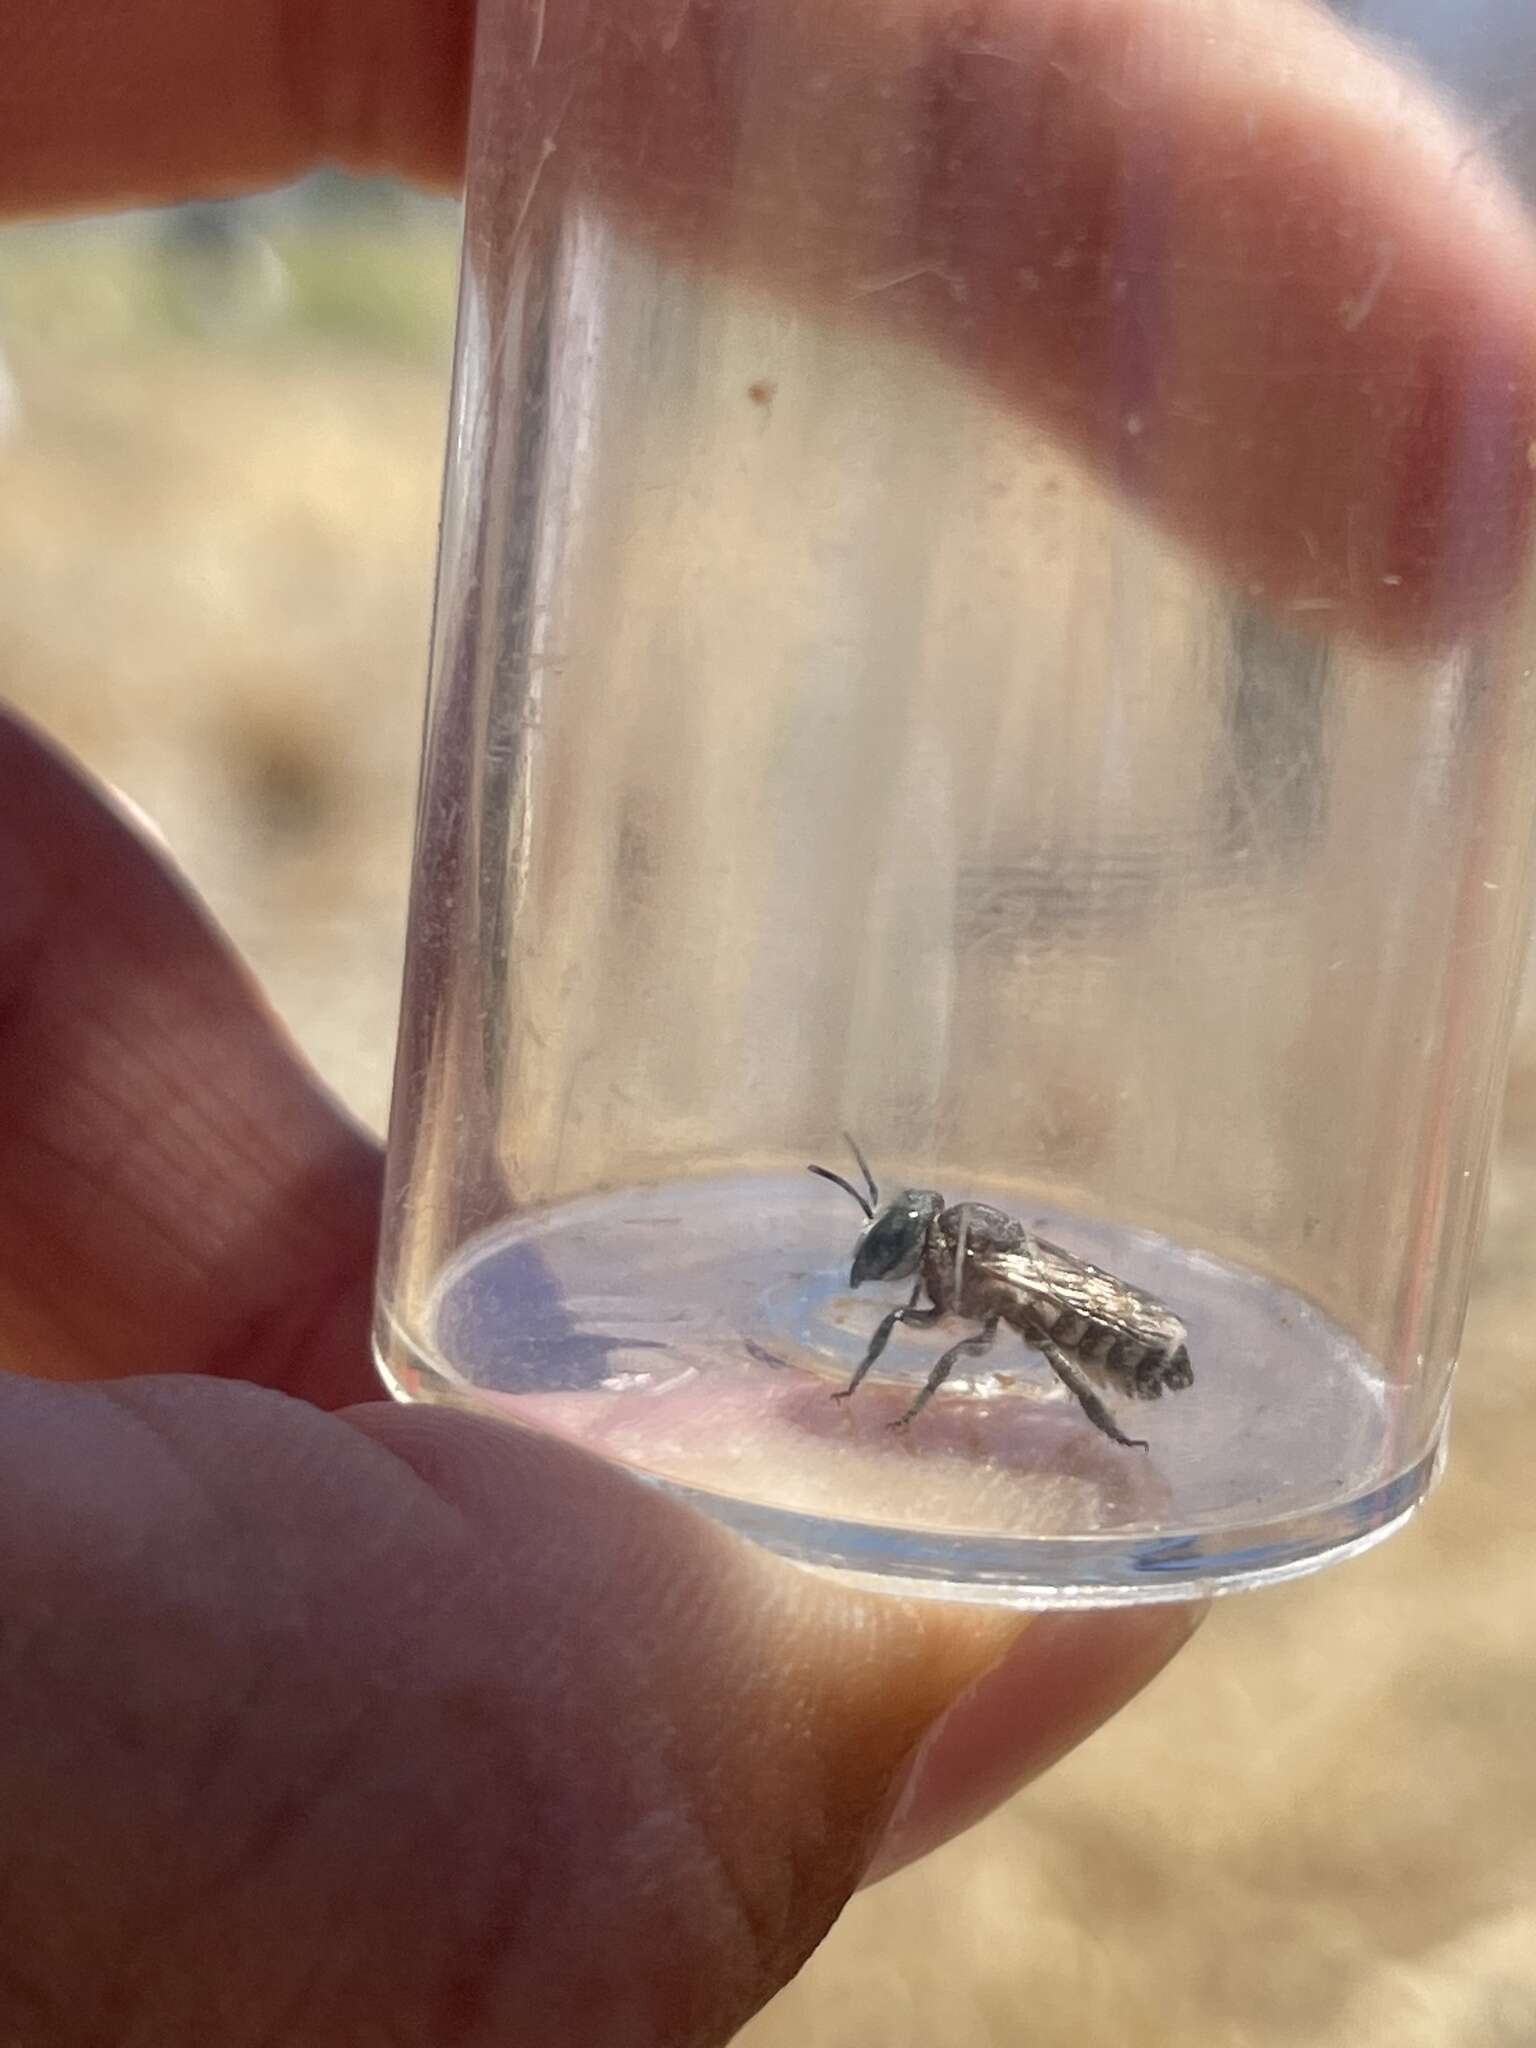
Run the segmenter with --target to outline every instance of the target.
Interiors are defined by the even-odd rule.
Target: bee
[[[849,1283],[914,1278],[909,1300],[882,1318],[849,1384],[832,1398],[848,1400],[880,1357],[897,1325],[928,1328],[952,1317],[981,1324],[978,1332],[955,1343],[939,1357],[917,1397],[892,1427],[907,1428],[962,1359],[986,1354],[1004,1322],[1045,1359],[1094,1425],[1122,1447],[1147,1449],[1146,1442],[1124,1435],[1095,1388],[1110,1386],[1129,1399],[1148,1400],[1192,1385],[1185,1324],[1159,1301],[1029,1232],[1021,1222],[999,1209],[976,1201],[949,1205],[934,1189],[907,1188],[882,1207],[877,1183],[859,1146],[847,1137],[868,1192],[822,1165],[807,1170],[850,1194],[867,1218],[854,1250]]]

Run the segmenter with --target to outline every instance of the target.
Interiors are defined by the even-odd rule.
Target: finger
[[[858,1595],[721,1535],[692,1513],[656,1524],[652,1538],[665,1544],[658,1570],[681,1611],[697,1618],[702,1610],[690,1589],[700,1573],[713,1574],[730,1557],[729,1582],[715,1595],[717,1627],[742,1640],[760,1681],[778,1684],[784,1673],[782,1644],[759,1636],[765,1611],[804,1634],[805,1647],[789,1660],[790,1684],[825,1687],[819,1732],[841,1744],[869,1743],[870,1758],[883,1770],[879,1723],[887,1710],[897,1713],[904,1742],[914,1725],[928,1730],[921,1748],[902,1760],[900,1799],[865,1845],[861,1875],[883,1876],[968,1828],[1102,1724],[1150,1681],[1192,1632],[1205,1611],[1196,1605],[1021,1617],[985,1606]],[[610,1504],[630,1496],[635,1481],[586,1454],[486,1419],[371,1404],[346,1415],[462,1509],[486,1541],[557,1583],[569,1566],[551,1554],[571,1541],[573,1529],[554,1517],[536,1547],[532,1527],[538,1508],[519,1500],[525,1468],[564,1476],[575,1519],[604,1525]],[[688,1689],[686,1631],[676,1683],[686,1746],[707,1750],[705,1726],[716,1712],[707,1693]],[[862,1799],[869,1796],[857,1759],[839,1764],[839,1782]],[[633,1590],[624,1585],[613,1596],[627,1606]],[[520,1474],[515,1490],[508,1482],[514,1460]]]
[[[0,1541],[6,1561],[0,1811],[9,1880],[0,1890],[0,2023],[26,2040],[329,2044],[376,2039],[461,2043],[722,2043],[804,1960],[860,1875],[924,1729],[1003,1649],[1013,1625],[995,1613],[856,1596],[751,1549],[622,1474],[550,1440],[442,1411],[357,1410],[345,1421],[259,1391],[196,1380],[127,1382],[116,1390],[0,1385]],[[1013,1759],[1018,1771],[1085,1731],[1058,1685],[1061,1715],[1033,1715]]]
[[[439,184],[456,179],[461,159],[473,0],[225,0],[208,7],[175,0],[51,0],[47,6],[7,8],[0,17],[0,211],[22,213],[199,196],[281,182],[332,159],[365,171],[391,170]]]
[[[920,1749],[914,1769],[864,1880],[874,1883],[913,1862],[984,1817],[1119,1710],[1157,1674],[1203,1618],[1202,1606],[1046,1614],[1031,1622],[1012,1649],[943,1715]]]
[[[1482,624],[1515,583],[1529,537],[1536,410],[1536,256],[1526,215],[1467,133],[1401,72],[1303,0],[981,0],[960,22],[933,0],[627,5],[615,30],[615,0],[519,0],[484,37],[483,224],[508,234],[573,179],[593,181],[648,232],[765,279],[850,321],[872,320],[935,346],[1068,443],[1261,599],[1389,646],[1432,643]],[[438,174],[457,158],[467,61],[466,6],[451,0],[376,0],[364,10],[247,0],[211,11],[81,0],[63,9],[13,10],[0,29],[0,204],[26,208],[256,184],[323,157]]]
[[[379,1182],[376,1150],[314,1082],[217,931],[157,851],[76,772],[15,719],[0,719],[0,1227],[0,1357],[53,1378],[190,1370],[249,1377],[331,1404],[374,1393],[366,1346]]]
[[[1399,70],[1313,6],[1277,0],[979,0],[959,18],[934,0],[726,1],[707,8],[637,0],[611,35],[612,0],[509,6],[498,77],[513,70],[539,27],[540,64],[488,111],[483,159],[496,192],[479,219],[503,233],[584,185],[679,245],[754,272],[846,321],[872,321],[938,349],[1080,452],[1105,478],[1224,564],[1247,594],[1389,645],[1434,641],[1481,623],[1515,584],[1529,538],[1536,422],[1536,254],[1529,217],[1466,132]]]

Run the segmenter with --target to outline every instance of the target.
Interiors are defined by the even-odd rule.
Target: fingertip
[[[38,214],[83,205],[141,204],[252,189],[301,175],[320,163],[337,162],[356,172],[394,172],[444,188],[461,173],[474,16],[473,0],[326,0],[296,7],[283,0],[230,0],[218,7],[188,8],[176,0],[72,0],[69,6],[8,9],[0,18],[0,211]]]
[[[1187,1641],[1207,1611],[1203,1604],[1158,1604],[1139,1608],[1039,1615],[1021,1627],[1002,1656],[936,1722],[918,1749],[863,1883],[867,1886],[888,1877],[971,1827],[1084,1740],[1144,1688]]]
[[[1151,1680],[1189,1637],[1205,1610],[1196,1604],[1021,1616],[1004,1608],[863,1592],[761,1550],[590,1452],[551,1436],[460,1411],[375,1404],[347,1412],[347,1418],[393,1452],[527,1575],[558,1592],[559,1611],[645,1641],[647,1658],[663,1663],[685,1647],[690,1671],[723,1661],[739,1674],[733,1692],[761,1708],[754,1744],[789,1719],[818,1761],[815,1772],[842,1835],[871,1830],[864,1883],[875,1882],[962,1832],[1092,1733]],[[676,1693],[685,1719],[699,1705]],[[673,1641],[685,1609],[686,1635]]]
[[[730,1668],[737,1696],[756,1700],[762,1717],[747,1738],[757,1748],[789,1718],[846,1830],[864,1826],[876,1806],[879,1826],[927,1733],[964,1698],[991,1699],[986,1676],[1007,1666],[1021,1632],[1041,1624],[999,1607],[864,1591],[775,1555],[603,1457],[549,1433],[459,1409],[374,1402],[343,1411],[343,1418],[390,1452],[463,1518],[487,1554],[515,1560],[520,1577],[539,1584],[552,1611],[636,1645],[657,1668],[674,1659],[690,1678],[673,1690],[683,1719],[709,1710],[690,1677],[705,1668]],[[1058,1691],[1091,1692],[1098,1668],[1086,1650],[1055,1681]],[[1037,1684],[1043,1667],[1035,1662],[1020,1683]]]

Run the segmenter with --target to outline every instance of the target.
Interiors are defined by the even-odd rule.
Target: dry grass
[[[1536,1034],[1526,1029],[1512,1087],[1495,1208],[1466,1350],[1452,1476],[1420,1524],[1367,1561],[1301,1586],[1225,1605],[1182,1661],[1117,1725],[970,1838],[857,1903],[805,1976],[748,2033],[752,2048],[1084,2043],[1252,2048],[1528,2048],[1536,2039],[1536,1783],[1528,1733],[1536,1687],[1536,1493],[1527,1474],[1536,1295]],[[332,340],[322,347],[199,345],[129,315],[95,333],[82,316],[49,331],[35,298],[6,338],[26,404],[23,429],[0,453],[0,674],[6,691],[150,812],[259,967],[299,1037],[364,1116],[379,1119],[388,1086],[444,404],[441,356]]]
[[[280,330],[257,345],[182,338],[110,242],[64,240],[54,261],[28,236],[19,258],[0,250],[0,332],[22,400],[21,424],[0,452],[0,688],[151,815],[260,971],[288,1022],[339,1089],[375,1125],[386,1113],[445,415],[451,251],[431,250],[435,346],[391,353]],[[373,269],[390,276],[388,244]]]

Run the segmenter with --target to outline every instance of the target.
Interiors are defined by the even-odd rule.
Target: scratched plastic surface
[[[1416,285],[1414,265],[1492,248],[1502,292],[1536,275],[1507,127],[1425,112],[1384,58],[1359,106],[1394,174],[1328,210],[1262,118],[1238,122],[1227,181],[1195,175],[1192,132],[1105,160],[1091,215],[1053,213],[1088,128],[1140,103],[1057,64],[1042,87],[1082,116],[1018,129],[1044,156],[1003,195],[954,168],[980,132],[970,115],[936,131],[914,62],[873,43],[853,83],[829,41],[814,80],[790,60],[700,68],[695,38],[742,13],[633,7],[625,36],[582,42],[591,13],[494,0],[482,12],[455,405],[377,1325],[380,1364],[403,1397],[459,1400],[578,1439],[802,1560],[929,1592],[1039,1604],[1168,1598],[1307,1570],[1392,1528],[1435,1472],[1472,1267],[1525,915],[1533,804],[1526,528],[1536,410],[1497,323]],[[1195,1384],[1155,1405],[1109,1402],[1144,1454],[1108,1442],[1007,1333],[904,1434],[884,1428],[953,1329],[900,1333],[852,1403],[829,1400],[896,1289],[846,1290],[858,1211],[804,1165],[846,1166],[840,1132],[855,1132],[884,1181],[982,1194],[1165,1302],[1188,1322]],[[1033,59],[936,36],[920,52],[972,112]],[[629,129],[616,111],[707,77],[740,118]],[[1024,356],[977,369],[978,323],[1007,313]],[[1215,271],[1190,257],[1230,216],[1249,222]],[[764,36],[811,33],[816,9],[754,13]],[[1309,27],[1332,92],[1355,59]],[[1073,348],[1045,316],[1070,287]],[[1446,192],[1457,232],[1419,233]]]

